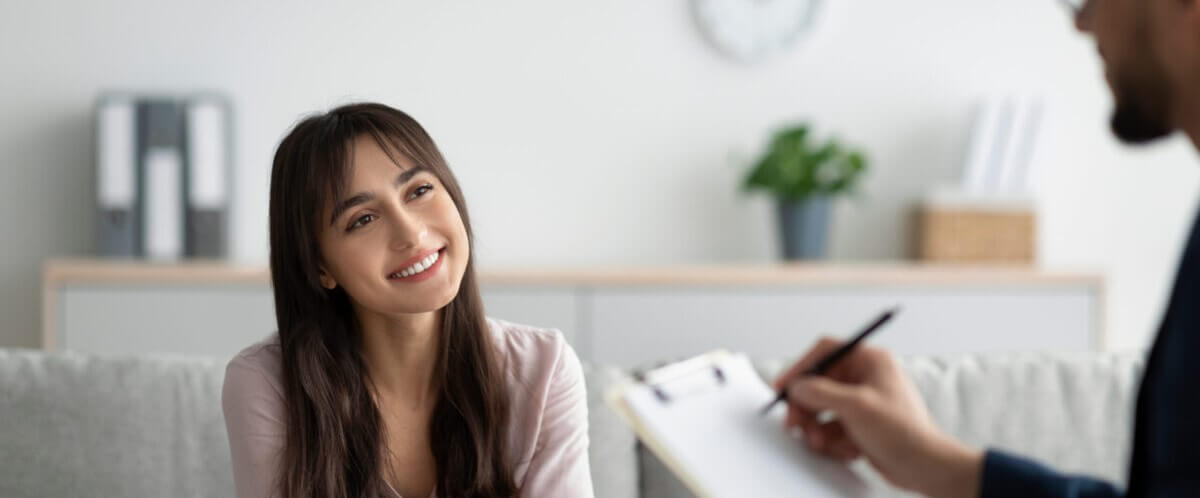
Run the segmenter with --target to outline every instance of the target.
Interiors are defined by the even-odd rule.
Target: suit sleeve
[[[982,476],[980,498],[1003,498],[1016,497],[1039,498],[1112,498],[1123,497],[1124,493],[1119,491],[1109,483],[1091,478],[1080,476],[1071,476],[1058,473],[1037,463],[996,450],[987,450]]]

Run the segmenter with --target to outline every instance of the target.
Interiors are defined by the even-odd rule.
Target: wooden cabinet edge
[[[882,263],[776,264],[741,264],[697,266],[640,267],[617,267],[593,269],[512,269],[479,271],[481,286],[582,286],[593,287],[703,285],[781,285],[802,284],[825,285],[960,285],[964,284],[1045,285],[1075,284],[1098,285],[1103,281],[1099,273],[1050,270],[1019,266],[934,265],[898,261]],[[79,282],[245,283],[270,285],[269,269],[264,265],[242,265],[216,261],[190,261],[178,263],[157,263],[132,260],[48,260],[44,266],[45,284],[57,285],[64,281]]]

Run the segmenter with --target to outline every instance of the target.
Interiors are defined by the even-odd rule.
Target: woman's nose
[[[428,231],[426,224],[417,216],[402,209],[397,209],[395,214],[392,217],[392,246],[397,249],[409,249],[420,246]]]

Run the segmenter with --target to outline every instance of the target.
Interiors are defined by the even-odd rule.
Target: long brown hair
[[[381,104],[363,103],[343,106],[302,120],[282,141],[274,155],[270,191],[270,265],[281,350],[286,418],[286,435],[277,488],[284,497],[376,497],[384,495],[382,432],[383,426],[361,347],[361,331],[348,296],[340,286],[328,291],[319,282],[320,251],[317,243],[323,207],[344,195],[350,173],[353,141],[362,135],[371,137],[393,158],[399,153],[434,173],[456,204],[470,242],[473,238],[464,199],[456,180],[433,141],[415,119],[400,111]],[[506,442],[510,401],[487,327],[471,257],[468,261],[457,295],[443,310],[433,378],[440,387],[429,430],[437,471],[436,485],[439,496],[468,497],[503,497],[516,495]]]

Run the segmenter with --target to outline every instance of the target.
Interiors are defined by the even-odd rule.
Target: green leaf
[[[861,152],[843,147],[837,140],[830,138],[817,145],[810,140],[810,128],[806,123],[780,128],[774,134],[769,148],[752,167],[743,182],[743,187],[748,190],[762,189],[783,200],[802,200],[816,194],[853,194],[863,172],[867,170],[867,159]]]

